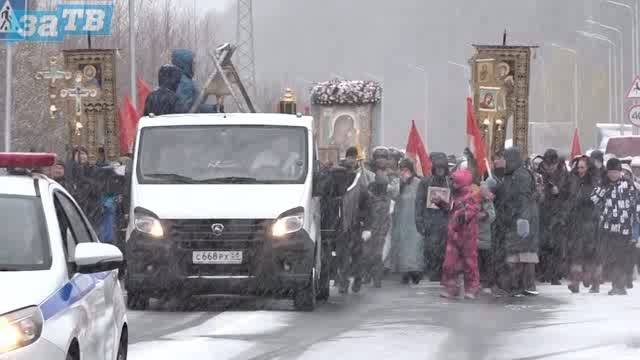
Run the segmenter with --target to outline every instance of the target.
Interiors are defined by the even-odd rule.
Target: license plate
[[[243,255],[242,251],[193,251],[192,258],[193,264],[241,264],[243,260]]]

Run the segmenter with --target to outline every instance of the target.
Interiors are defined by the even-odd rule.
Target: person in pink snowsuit
[[[480,204],[481,196],[478,190],[472,188],[473,176],[470,171],[464,169],[456,171],[452,175],[453,190],[452,203],[448,225],[448,233],[441,285],[445,288],[441,295],[447,298],[456,297],[459,291],[458,278],[459,273],[464,273],[465,299],[475,299],[480,287],[478,264],[478,215],[480,211]]]

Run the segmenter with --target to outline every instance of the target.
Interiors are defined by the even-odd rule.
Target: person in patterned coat
[[[633,182],[622,177],[622,165],[619,159],[613,158],[606,161],[607,176],[603,182],[593,190],[591,200],[596,206],[599,216],[599,234],[604,256],[605,265],[609,272],[612,282],[612,289],[608,295],[627,295],[626,285],[627,269],[633,260],[632,256],[637,240],[632,238],[632,228],[633,222],[638,221],[640,212],[640,204],[638,200],[638,191]]]

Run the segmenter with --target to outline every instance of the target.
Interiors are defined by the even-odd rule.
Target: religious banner
[[[311,91],[311,113],[315,120],[314,131],[319,146],[320,158],[333,163],[333,159],[343,157],[348,147],[358,147],[366,153],[370,151],[375,113],[374,108],[381,100],[382,89],[379,83],[371,81],[347,81],[333,80],[316,84]]]
[[[65,115],[69,130],[69,144],[85,146],[89,153],[90,161],[96,161],[99,147],[104,147],[108,161],[119,158],[119,133],[116,106],[116,73],[115,50],[109,49],[79,49],[63,51],[66,71],[74,73],[73,79],[66,81],[61,96],[67,100]]]
[[[528,152],[528,117],[529,95],[531,49],[536,47],[526,46],[474,45],[476,53],[471,59],[472,77],[474,96],[473,100],[475,117],[478,126],[482,131],[482,135],[489,151],[487,155],[492,159],[501,154],[505,146],[505,141],[509,138],[513,138],[513,144],[519,146],[525,156]],[[510,126],[513,130],[513,134],[505,134]]]

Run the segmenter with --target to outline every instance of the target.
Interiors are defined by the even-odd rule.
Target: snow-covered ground
[[[640,290],[632,291],[628,297],[609,297],[604,286],[602,294],[570,294],[565,286],[540,286],[540,298],[513,299],[503,303],[484,298],[474,303],[443,300],[437,297],[438,285],[432,284],[404,287],[391,282],[381,290],[367,289],[361,294],[335,297],[312,314],[277,310],[173,313],[167,312],[134,312],[130,313],[131,331],[156,332],[153,336],[142,336],[130,346],[130,359],[176,359],[186,356],[196,359],[367,359],[516,359],[523,360],[544,359],[593,360],[600,359],[623,360],[640,358]]]

